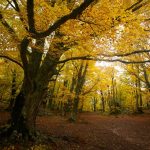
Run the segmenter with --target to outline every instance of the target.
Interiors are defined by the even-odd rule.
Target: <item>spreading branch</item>
[[[45,31],[43,32],[37,32],[35,31],[34,22],[34,10],[33,12],[34,7],[33,0],[28,0],[27,3],[28,20],[29,24],[29,30],[32,35],[32,37],[37,38],[43,38],[50,35],[50,34],[58,28],[63,24],[69,20],[70,19],[75,19],[82,14],[83,11],[93,2],[95,1],[93,0],[87,0],[83,2],[80,6],[74,9],[71,13],[64,16],[59,19]]]
[[[149,53],[150,51],[150,50],[149,50],[143,49],[145,50],[137,50],[132,52],[121,54],[115,54],[111,55],[105,54],[100,54],[101,56],[110,57],[115,57],[115,56],[119,57],[123,57],[137,54],[145,53]]]
[[[22,64],[16,60],[8,56],[2,55],[0,55],[0,58],[3,58],[8,60],[12,62],[17,64],[18,65],[22,68],[23,68]]]
[[[58,64],[67,62],[71,60],[90,60],[94,61],[107,62],[120,62],[124,64],[139,64],[146,63],[150,63],[150,60],[136,61],[128,61],[120,59],[109,59],[101,58],[86,56],[81,56],[77,57],[73,57],[63,60],[56,62]]]
[[[127,61],[120,59],[114,59],[114,57],[124,57],[133,55],[138,54],[145,53],[149,53],[150,51],[150,50],[143,49],[145,50],[139,50],[141,51],[137,50],[132,52],[121,54],[115,54],[111,55],[107,54],[98,54],[101,56],[105,57],[109,57],[109,59],[103,58],[94,57],[87,55],[88,56],[74,57],[68,58],[64,60],[59,61],[56,63],[64,63],[71,60],[79,60],[77,59],[86,60],[91,60],[98,61],[113,62],[118,62],[116,61],[127,64],[138,63],[146,63],[150,62],[150,60],[140,61]]]

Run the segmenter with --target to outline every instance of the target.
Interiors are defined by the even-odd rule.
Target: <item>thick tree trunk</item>
[[[11,116],[11,125],[10,130],[14,131],[15,130],[23,136],[28,138],[33,137],[36,135],[36,128],[35,130],[36,123],[36,119],[39,109],[39,107],[47,91],[47,89],[49,81],[56,72],[56,65],[53,61],[59,59],[59,55],[58,58],[52,58],[48,53],[46,56],[44,60],[42,62],[42,54],[38,49],[34,48],[33,47],[32,52],[29,58],[27,60],[26,53],[27,47],[29,43],[29,40],[25,38],[22,42],[20,52],[21,50],[21,57],[23,62],[24,70],[24,77],[23,84],[21,90],[21,91],[17,97],[15,103]],[[42,50],[44,46],[44,40],[42,39],[36,41],[36,46],[40,46]]]
[[[49,79],[46,75],[44,79],[42,77],[41,79],[37,77],[33,82],[34,86],[31,86],[31,81],[30,83],[26,82],[29,80],[24,79],[24,81],[20,92],[17,97],[16,97],[14,106],[12,110],[10,123],[10,127],[6,130],[5,131],[0,133],[0,137],[7,136],[7,137],[12,136],[12,135],[15,131],[17,134],[17,135],[21,135],[22,138],[27,139],[34,139],[36,136],[36,119],[39,109],[39,107],[45,95],[49,81]]]
[[[42,101],[43,97],[45,93],[42,88],[41,89],[37,89],[33,92],[31,94],[31,92],[24,94],[25,92],[22,90],[16,98],[15,104],[11,115],[11,127],[12,131],[15,130],[19,133],[20,133],[24,136],[26,136],[30,137],[35,136],[36,132],[35,126],[36,124],[36,119],[39,109],[39,107]]]
[[[14,106],[12,111],[11,118],[11,124],[9,128],[0,134],[0,138],[2,134],[3,135],[8,137],[12,135],[14,131],[16,132],[24,138],[27,139],[33,139],[36,135],[36,128],[35,130],[36,123],[36,119],[39,109],[41,103],[47,91],[48,84],[50,79],[55,75],[57,74],[57,72],[56,68],[57,64],[56,61],[58,61],[62,53],[63,52],[61,52],[56,55],[47,53],[43,60],[42,58],[43,54],[39,49],[44,50],[44,47],[45,39],[37,39],[35,45],[36,46],[32,48],[32,52],[28,56],[27,53],[28,48],[30,41],[31,40],[25,37],[22,41],[20,45],[20,54],[23,66],[24,72],[24,78],[22,87],[20,92],[18,96],[16,97]]]

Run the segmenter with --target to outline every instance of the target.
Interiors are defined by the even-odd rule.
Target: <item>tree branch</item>
[[[143,3],[132,9],[132,12],[134,12],[138,10],[142,7],[146,5],[148,2],[144,2],[146,3]]]
[[[8,31],[12,36],[13,34],[13,38],[18,41],[19,41],[19,40],[15,32],[11,26],[7,23],[3,17],[2,13],[1,12],[0,10],[0,19],[1,23],[5,26],[3,27],[6,27]]]
[[[150,50],[143,49],[145,50],[137,50],[132,52],[121,54],[107,55],[109,54],[100,54],[101,56],[110,57],[115,57],[115,56],[119,57],[123,57],[137,54],[145,53],[149,53],[150,51]]]
[[[128,8],[127,7],[126,11],[130,11],[130,9],[133,13],[134,12],[138,10],[145,5],[149,3],[149,1],[143,3],[142,4],[143,0],[137,0],[139,1],[135,3]]]
[[[22,64],[16,60],[8,56],[2,55],[0,55],[0,58],[3,58],[11,61],[12,62],[16,63],[18,65],[22,68],[23,68]]]
[[[60,61],[56,62],[58,63],[62,63],[72,60],[76,60],[80,59],[83,60],[81,59],[86,60],[91,60],[100,61],[104,61],[113,62],[118,61],[120,62],[129,64],[129,63],[133,64],[131,63],[143,63],[150,62],[150,60],[140,61],[135,61],[129,62],[124,60],[118,59],[114,59],[112,58],[115,57],[122,57],[129,56],[137,54],[145,53],[149,53],[150,51],[150,50],[144,50],[146,49],[142,50],[137,50],[132,52],[121,54],[116,54],[112,55],[106,54],[99,54],[99,56],[109,57],[113,59],[104,59],[103,58],[101,59],[94,57],[88,56],[90,55],[78,57],[73,57]]]
[[[10,2],[9,0],[7,0],[9,6],[10,5],[15,11],[16,9],[11,2],[13,1]],[[7,8],[7,7],[6,6],[6,8]]]
[[[139,0],[139,1],[135,3],[128,8],[127,7],[126,11],[131,10],[135,9],[133,8],[135,7],[143,1],[144,0]]]
[[[18,4],[16,0],[12,0],[15,5],[15,10],[18,12],[20,12],[20,9]],[[9,0],[7,0],[7,1],[8,1]]]
[[[66,15],[62,17],[58,20],[51,26],[45,31],[43,32],[39,32],[39,33],[35,31],[34,24],[34,20],[33,16],[34,18],[33,5],[33,0],[28,0],[27,2],[28,14],[28,18],[30,30],[29,30],[33,35],[31,36],[35,38],[39,37],[37,38],[42,38],[48,36],[59,27],[70,19],[76,19],[93,1],[94,3],[94,0],[86,0],[78,7],[74,9],[71,13]]]
[[[150,60],[138,61],[129,61],[118,59],[109,59],[99,58],[87,56],[80,56],[78,57],[74,57],[63,60],[56,62],[54,62],[58,64],[67,62],[71,60],[90,60],[94,61],[107,62],[120,62],[124,64],[139,64],[146,63],[150,63]]]
[[[27,12],[28,22],[29,28],[29,32],[35,34],[36,30],[35,32],[35,27],[34,14],[34,0],[27,0]]]

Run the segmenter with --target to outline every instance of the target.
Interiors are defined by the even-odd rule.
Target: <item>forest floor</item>
[[[45,149],[41,144],[41,148],[37,148],[35,147],[31,149],[34,150],[89,150],[150,150],[150,114],[134,115],[129,115],[107,116],[101,115],[98,113],[83,113],[79,115],[78,123],[71,123],[64,117],[54,115],[46,116],[39,116],[37,119],[37,127],[41,132],[51,136],[51,139],[49,143],[47,143]],[[10,115],[6,112],[0,112],[0,125],[4,124],[8,119]],[[21,148],[18,144],[13,147],[14,150],[25,150],[25,148]],[[2,150],[7,150],[5,147],[5,149],[1,147]]]

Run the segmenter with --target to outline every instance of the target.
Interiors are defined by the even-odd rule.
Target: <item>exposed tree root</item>
[[[29,132],[23,132],[26,130],[17,130],[9,125],[6,125],[0,128],[0,149],[4,149],[2,148],[7,147],[14,145],[18,145],[24,147],[28,148],[27,149],[35,146],[37,147],[42,145],[42,147],[43,147],[51,143],[52,146],[53,144],[53,148],[54,147],[58,146],[55,144],[55,140],[49,136],[41,134],[41,133],[37,131],[36,133],[34,132],[35,133]]]
[[[20,125],[20,128],[18,128],[14,126],[8,124],[0,128],[0,140],[3,141],[4,139],[8,139],[6,140],[12,142],[16,143],[14,142],[28,141],[32,141],[32,142],[36,141],[36,136],[37,138],[38,134],[39,133],[30,131],[24,126],[21,127]]]

